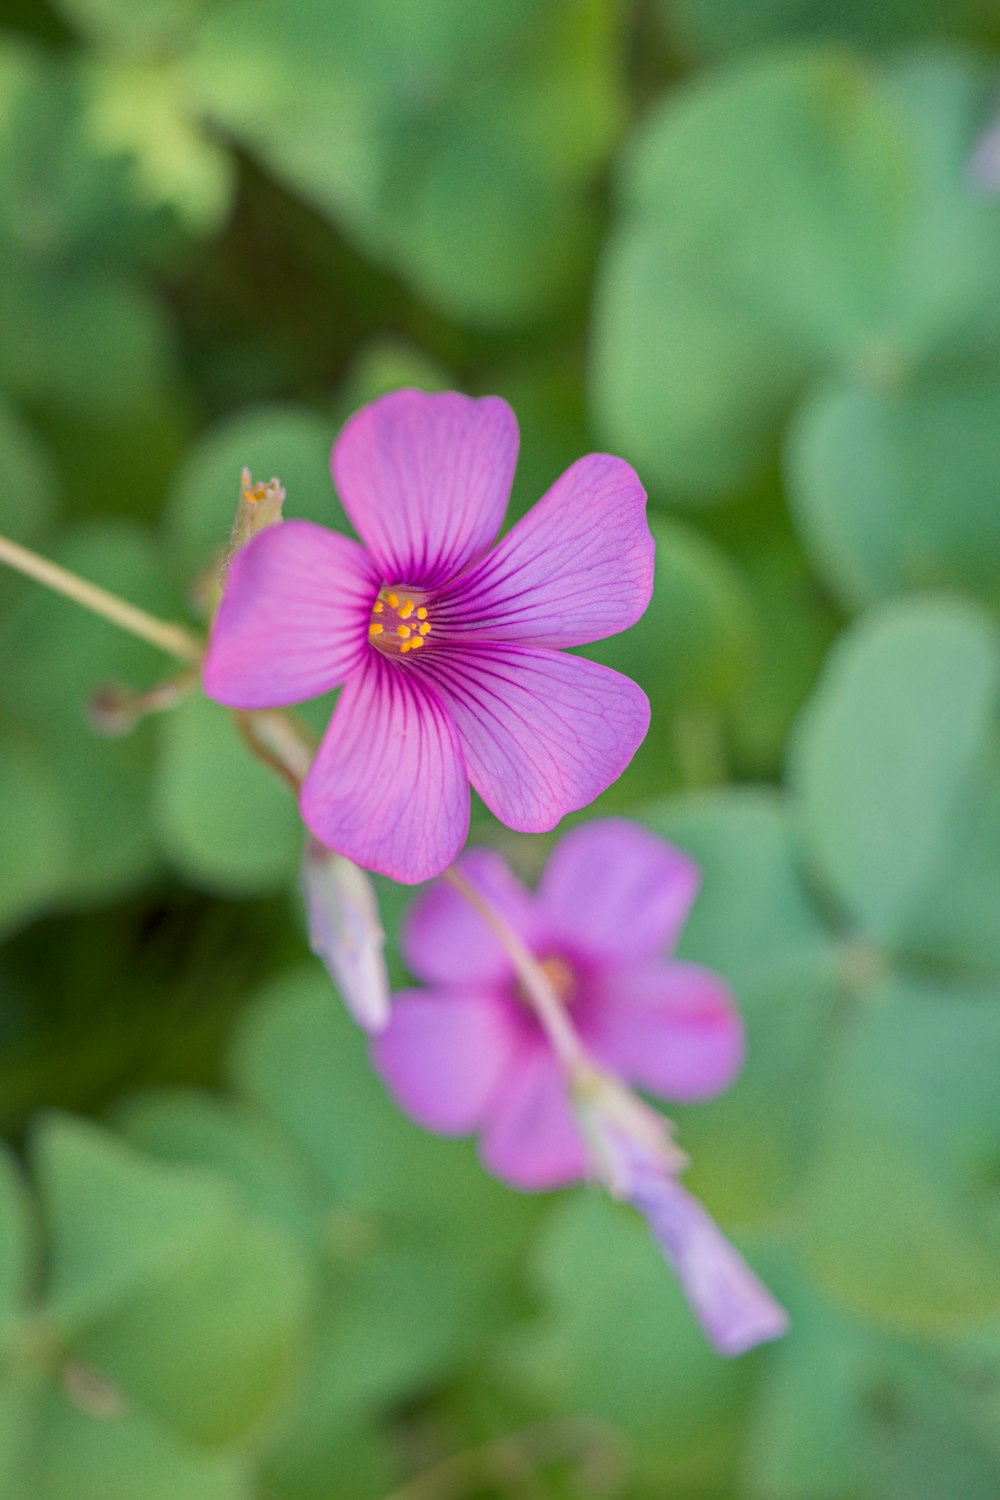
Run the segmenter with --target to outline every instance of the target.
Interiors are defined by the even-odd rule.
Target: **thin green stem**
[[[187,663],[200,665],[205,647],[197,636],[181,624],[162,620],[7,538],[0,535],[0,561],[125,630]]]

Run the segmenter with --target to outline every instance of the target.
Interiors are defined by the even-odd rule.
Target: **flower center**
[[[577,990],[577,978],[570,964],[559,956],[549,956],[539,961],[539,965],[560,1004],[568,1007],[572,1004]],[[522,1003],[531,1007],[530,997],[525,993],[522,983],[517,983],[517,997]]]
[[[382,652],[391,656],[401,656],[422,648],[432,629],[422,595],[398,585],[395,589],[383,588],[373,604],[368,639]]]

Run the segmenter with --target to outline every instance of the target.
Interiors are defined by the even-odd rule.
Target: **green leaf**
[[[85,34],[88,39],[110,49],[137,54],[167,53],[182,40],[198,18],[219,0],[145,0],[139,8],[124,0],[57,0],[57,8],[74,27]]]
[[[241,741],[231,712],[197,695],[169,714],[161,729],[158,771],[154,794],[154,812],[162,849],[175,868],[194,884],[212,890],[249,896],[277,891],[295,882],[303,836],[294,796],[270,769],[261,764]]]
[[[129,1143],[160,1160],[179,1165],[215,1169],[238,1191],[245,1206],[277,1226],[299,1234],[309,1230],[317,1214],[315,1179],[287,1140],[257,1111],[238,1101],[190,1090],[175,1090],[132,1095],[115,1111],[115,1124]]]
[[[55,276],[36,266],[10,264],[0,285],[0,383],[18,397],[102,418],[122,414],[134,415],[163,396],[173,357],[169,332],[161,308],[147,291],[132,280],[104,269],[67,271]]]
[[[53,517],[59,490],[58,478],[52,461],[41,441],[13,407],[0,398],[0,472],[4,476],[0,492],[0,530],[6,536],[22,543],[33,544],[44,534]]]
[[[121,741],[99,738],[87,721],[87,701],[96,689],[109,683],[135,691],[152,684],[158,676],[176,668],[144,642],[47,591],[32,586],[2,624],[6,665],[0,703],[32,732],[37,773],[56,783],[49,819],[64,809],[66,849],[52,885],[53,895],[82,900],[119,893],[150,873],[157,862],[148,809],[151,741],[148,724]],[[162,615],[173,612],[154,538],[145,528],[122,522],[104,522],[74,529],[54,550],[54,559],[83,577]]]
[[[847,607],[854,608],[881,597],[924,588],[952,588],[976,594],[992,602],[1000,599],[1000,514],[996,502],[996,475],[1000,466],[1000,436],[995,418],[1000,392],[997,376],[958,371],[929,377],[896,390],[872,388],[851,380],[834,380],[819,388],[801,411],[789,437],[788,478],[795,520],[818,568]]]
[[[939,600],[902,603],[860,623],[840,639],[817,691],[801,721],[791,749],[790,775],[799,793],[801,830],[819,872],[860,929],[876,941],[890,944],[900,937],[914,903],[930,889],[952,844],[957,804],[991,749],[1000,690],[996,634],[990,620],[960,603]]]
[[[283,1407],[300,1370],[313,1289],[303,1260],[286,1235],[247,1216],[235,1218],[224,1240],[170,1270],[120,1303],[112,1315],[90,1325],[74,1343],[74,1354],[125,1391],[142,1409],[191,1441],[213,1447],[245,1440]]]
[[[69,813],[58,779],[40,756],[35,744],[4,729],[4,794],[0,802],[0,931],[13,930],[60,896],[67,882],[70,863]]]
[[[19,1168],[12,1153],[5,1146],[0,1149],[0,1350],[3,1345],[11,1324],[21,1310],[25,1298],[32,1285],[35,1268],[35,1225],[33,1212]]]
[[[190,66],[191,89],[207,114],[378,259],[399,272],[452,316],[491,324],[537,316],[579,280],[571,274],[594,221],[587,194],[619,122],[620,88],[615,11],[605,0],[563,1],[540,10],[520,0],[490,0],[471,8],[453,0],[316,7],[308,0],[226,6],[201,30]]]
[[[804,1202],[803,1243],[811,1271],[832,1296],[875,1324],[907,1332],[934,1332],[1000,1314],[1000,1282],[996,1274],[1000,1227],[994,1222],[986,1174],[991,1168],[990,1145],[1000,1125],[995,1083],[1000,1047],[995,991],[977,994],[910,984],[874,989],[843,1035],[827,1094],[826,1118]]]
[[[799,983],[806,987],[829,982],[835,963],[834,947],[803,880],[788,800],[777,791],[743,787],[668,801],[646,811],[643,820],[656,832],[680,845],[698,861],[702,876],[701,889],[680,941],[679,954],[719,970],[741,996],[751,996],[763,1003],[777,982]]]
[[[862,46],[883,47],[914,35],[919,39],[939,32],[978,31],[991,15],[989,0],[924,0],[918,10],[906,0],[771,0],[659,0],[667,33],[678,38],[686,47],[707,56],[744,54],[747,50],[786,37],[826,37],[849,40]]]
[[[105,1500],[182,1500],[246,1500],[253,1493],[250,1463],[233,1453],[209,1453],[164,1431],[140,1410],[126,1407],[122,1412],[99,1419],[73,1405],[62,1391],[52,1390],[41,1414],[23,1500],[81,1500],[81,1482]]]
[[[711,1349],[687,1307],[673,1277],[637,1214],[598,1196],[579,1193],[561,1203],[553,1213],[535,1254],[535,1277],[543,1307],[543,1320],[511,1350],[518,1374],[558,1409],[584,1412],[611,1420],[637,1447],[643,1462],[660,1465],[692,1457],[715,1440],[721,1426],[739,1421],[742,1382],[739,1362],[722,1360]]]
[[[909,200],[910,166],[903,132],[877,82],[860,64],[835,52],[799,51],[751,61],[719,72],[668,102],[647,121],[627,163],[619,221],[608,245],[598,296],[593,388],[600,424],[654,482],[684,498],[710,498],[749,481],[774,445],[779,421],[804,380],[827,360],[849,360],[881,324]]]
[[[96,1125],[69,1116],[46,1115],[34,1126],[32,1155],[49,1253],[47,1313],[60,1328],[74,1331],[91,1324],[170,1271],[178,1271],[226,1235],[231,1226],[231,1199],[212,1175],[202,1171],[170,1167],[144,1158]]]

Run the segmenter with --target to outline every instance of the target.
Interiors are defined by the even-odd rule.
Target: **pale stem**
[[[506,920],[455,868],[451,866],[443,875],[478,912],[511,958],[534,1010],[567,1073],[579,1079],[589,1078],[595,1070],[566,1011],[537,960]]]
[[[597,1419],[570,1417],[534,1424],[477,1450],[451,1456],[391,1493],[387,1500],[457,1500],[484,1485],[502,1485],[513,1494],[524,1495],[529,1484],[533,1494],[548,1495],[536,1471],[540,1465],[564,1460],[577,1461],[579,1492],[610,1497],[619,1493],[626,1477],[624,1442],[615,1428]]]
[[[291,715],[279,710],[236,711],[235,718],[245,742],[258,759],[272,768],[298,793],[314,758],[316,746],[305,727]]]
[[[0,561],[154,646],[191,664],[200,664],[204,653],[203,645],[196,635],[180,624],[164,621],[7,538],[0,535]]]

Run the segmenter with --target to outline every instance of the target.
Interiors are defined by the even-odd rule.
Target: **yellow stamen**
[[[420,636],[425,636],[429,634],[432,628],[429,623],[425,623],[418,627]]]
[[[384,626],[380,623],[371,623],[369,629],[369,635],[378,635],[384,632]]]
[[[411,646],[410,642],[404,640],[400,648],[401,654],[405,654],[410,650]]]
[[[419,619],[426,620],[428,612],[426,607],[420,606],[416,612]]]
[[[418,634],[413,640],[408,643],[411,649],[416,649],[423,646],[424,642],[423,639]]]
[[[377,614],[382,613],[384,609],[383,603],[381,601],[377,601],[373,606],[373,612]]]
[[[393,593],[387,595],[387,600],[391,608],[396,609],[399,603],[398,596]]]
[[[402,640],[406,640],[411,634],[411,628],[405,625],[401,625],[398,629],[398,635]]]
[[[414,606],[411,600],[407,598],[399,609],[400,618],[404,619],[408,619],[413,612]]]

